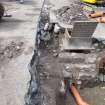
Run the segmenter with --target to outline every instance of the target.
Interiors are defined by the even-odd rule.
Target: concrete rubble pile
[[[82,7],[83,6],[78,3],[74,4],[69,5],[71,6],[65,6],[57,10],[56,16],[57,14],[57,19],[61,21],[62,22],[67,23],[65,24],[70,24],[74,21],[79,20],[77,21],[82,20],[86,20],[87,18],[83,12]]]

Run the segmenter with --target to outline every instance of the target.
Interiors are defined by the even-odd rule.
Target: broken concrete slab
[[[95,31],[92,37],[100,41],[105,41],[105,24],[103,23],[99,23],[98,26],[97,26]]]

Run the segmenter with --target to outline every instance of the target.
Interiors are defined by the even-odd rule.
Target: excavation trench
[[[71,102],[71,105],[76,105],[75,101],[72,96],[72,95],[68,94],[70,93],[68,91],[67,97],[64,97],[60,96],[59,91],[60,82],[63,78],[62,71],[61,71],[64,66],[63,64],[60,64],[58,59],[57,58],[58,43],[57,42],[58,38],[56,38],[54,42],[52,40],[45,42],[41,40],[39,45],[39,39],[37,39],[37,43],[36,44],[38,49],[34,50],[34,54],[30,63],[30,65],[29,69],[31,77],[30,86],[28,90],[28,92],[26,96],[26,105],[44,105],[42,104],[49,105],[64,105],[66,102],[66,105],[70,104]],[[95,84],[94,80],[90,81],[92,82],[84,81],[83,89],[85,87],[90,87],[80,90],[81,94],[87,102],[91,103],[98,105],[99,99],[103,105],[104,101],[102,101],[102,97],[99,98],[98,101],[94,99],[97,98],[97,94],[98,94],[104,97],[104,90],[100,90],[99,87],[101,87],[100,82],[96,83]],[[93,93],[90,97],[89,92],[91,95],[91,91]],[[55,43],[56,41],[56,45],[55,47]],[[93,103],[93,99],[95,100]]]
[[[68,68],[68,65],[64,63],[59,62],[59,58],[58,60],[59,54],[59,35],[54,33],[54,28],[55,24],[50,24],[50,28],[46,31],[44,30],[46,23],[49,23],[49,6],[46,4],[49,2],[44,2],[44,3],[40,16],[37,29],[36,40],[36,44],[35,42],[36,47],[31,61],[30,64],[29,70],[31,75],[30,86],[28,90],[28,92],[26,96],[26,105],[65,105],[71,104],[72,105],[76,105],[75,101],[74,100],[68,91],[67,98],[60,96],[59,92],[60,84],[59,84],[63,78],[64,79],[62,71],[66,68],[64,67]],[[88,81],[88,80],[90,77],[83,79],[83,86],[82,84],[83,89],[81,90],[80,91],[83,96],[88,103],[94,105],[99,105],[100,103],[103,105],[104,105],[104,102],[102,97],[100,97],[101,96],[105,97],[103,90],[100,90],[99,87],[101,87],[100,83],[101,82],[96,79],[98,78],[93,78]],[[89,55],[90,54],[91,56],[88,57],[92,58],[90,57],[95,55],[95,57],[98,57],[96,53],[92,55],[90,53],[90,52],[85,52],[84,54],[83,50],[81,53],[78,49],[76,53],[78,57],[80,57],[84,56],[85,57],[84,58]],[[98,96],[99,96],[96,100],[94,99]],[[74,53],[74,51],[70,52],[73,53]],[[86,53],[87,53],[88,53],[87,56]],[[82,59],[81,62],[83,62]],[[91,66],[90,69],[91,71]],[[76,62],[78,62],[77,60]],[[91,95],[90,97],[90,93]],[[94,103],[93,101],[94,100]]]

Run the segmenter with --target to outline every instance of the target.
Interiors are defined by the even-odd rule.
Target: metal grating
[[[95,30],[98,23],[99,22],[89,21],[76,21],[74,24],[73,30],[71,36],[72,37],[90,37],[94,34],[93,33]]]

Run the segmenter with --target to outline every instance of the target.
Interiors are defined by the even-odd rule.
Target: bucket
[[[90,4],[94,4],[98,1],[96,0],[82,0],[83,2],[92,3]]]

